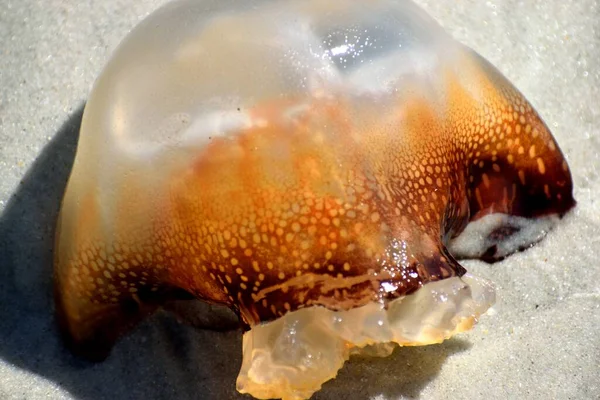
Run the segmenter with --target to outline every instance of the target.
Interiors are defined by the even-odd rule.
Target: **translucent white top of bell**
[[[448,61],[460,46],[448,36],[434,20],[410,1],[373,0],[363,1],[339,0],[206,0],[185,0],[171,3],[154,13],[134,29],[119,47],[97,81],[87,106],[80,144],[81,150],[109,146],[108,153],[119,152],[133,160],[151,158],[169,149],[203,146],[209,138],[233,134],[256,123],[248,113],[256,105],[280,101],[287,106],[281,112],[291,114],[317,98],[340,97],[357,107],[367,102],[384,112],[397,102],[407,85],[435,98],[440,88],[440,65]]]

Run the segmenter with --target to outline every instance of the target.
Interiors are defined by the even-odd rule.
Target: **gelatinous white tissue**
[[[453,255],[458,258],[481,258],[486,252],[495,259],[499,259],[515,252],[531,246],[538,242],[555,226],[560,218],[555,214],[539,217],[535,219],[512,216],[500,213],[490,214],[470,223],[459,236],[450,241],[448,248]]]
[[[439,343],[457,333],[470,329],[480,315],[484,313],[495,302],[495,290],[489,281],[467,274],[462,277],[455,277],[427,284],[412,294],[393,300],[385,306],[375,302],[348,311],[334,312],[322,307],[312,307],[289,313],[277,320],[254,327],[244,334],[242,367],[237,380],[237,389],[243,393],[249,393],[258,398],[280,398],[291,400],[309,398],[326,381],[335,377],[338,371],[351,354],[366,347],[368,354],[384,356],[391,354],[394,344],[409,346]]]

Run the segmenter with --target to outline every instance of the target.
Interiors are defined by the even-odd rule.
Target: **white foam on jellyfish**
[[[413,293],[389,302],[386,308],[382,303],[375,302],[346,311],[337,312],[316,306],[289,313],[274,321],[255,326],[243,336],[243,362],[237,381],[238,390],[258,398],[280,398],[291,400],[308,398],[328,380],[334,378],[349,356],[357,352],[381,356],[389,355],[395,344],[404,346],[424,345],[441,342],[457,333],[470,329],[477,320],[495,301],[495,291],[491,282],[467,274],[462,277],[455,277],[429,283]]]
[[[521,249],[524,249],[540,241],[553,227],[560,218],[555,214],[539,217],[533,219],[499,213],[493,213],[469,223],[461,234],[449,242],[448,250],[457,258],[480,258],[487,253],[495,258],[502,258]]]

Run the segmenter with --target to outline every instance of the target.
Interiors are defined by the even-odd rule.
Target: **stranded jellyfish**
[[[336,374],[350,354],[370,345],[385,353],[394,345],[423,345],[439,342],[469,328],[494,302],[493,285],[467,273],[451,254],[496,260],[528,245],[574,205],[570,172],[558,145],[530,103],[487,61],[446,34],[440,26],[410,1],[289,0],[273,1],[185,1],[175,1],[152,14],[128,35],[98,78],[85,109],[77,152],[59,217],[55,256],[55,291],[58,316],[65,340],[74,352],[98,361],[106,357],[116,340],[142,319],[171,300],[187,296],[230,307],[244,325],[243,360],[236,388],[259,398],[307,398]]]

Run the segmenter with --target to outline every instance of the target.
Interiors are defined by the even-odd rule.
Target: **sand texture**
[[[325,399],[600,399],[600,157],[600,7],[596,0],[495,0],[418,0],[455,37],[488,58],[525,94],[550,126],[572,168],[578,205],[540,245],[493,265],[472,261],[462,263],[474,274],[495,281],[498,291],[497,303],[472,331],[436,346],[397,349],[388,359],[353,358],[314,398]],[[83,107],[92,85],[114,48],[134,25],[164,2],[157,0],[83,0],[3,0],[0,15],[0,399],[243,399],[235,390],[235,381],[241,361],[241,333],[205,331],[181,324],[165,312],[159,313],[118,343],[108,361],[92,365],[74,358],[64,349],[54,324],[51,281],[54,222],[73,158]]]

